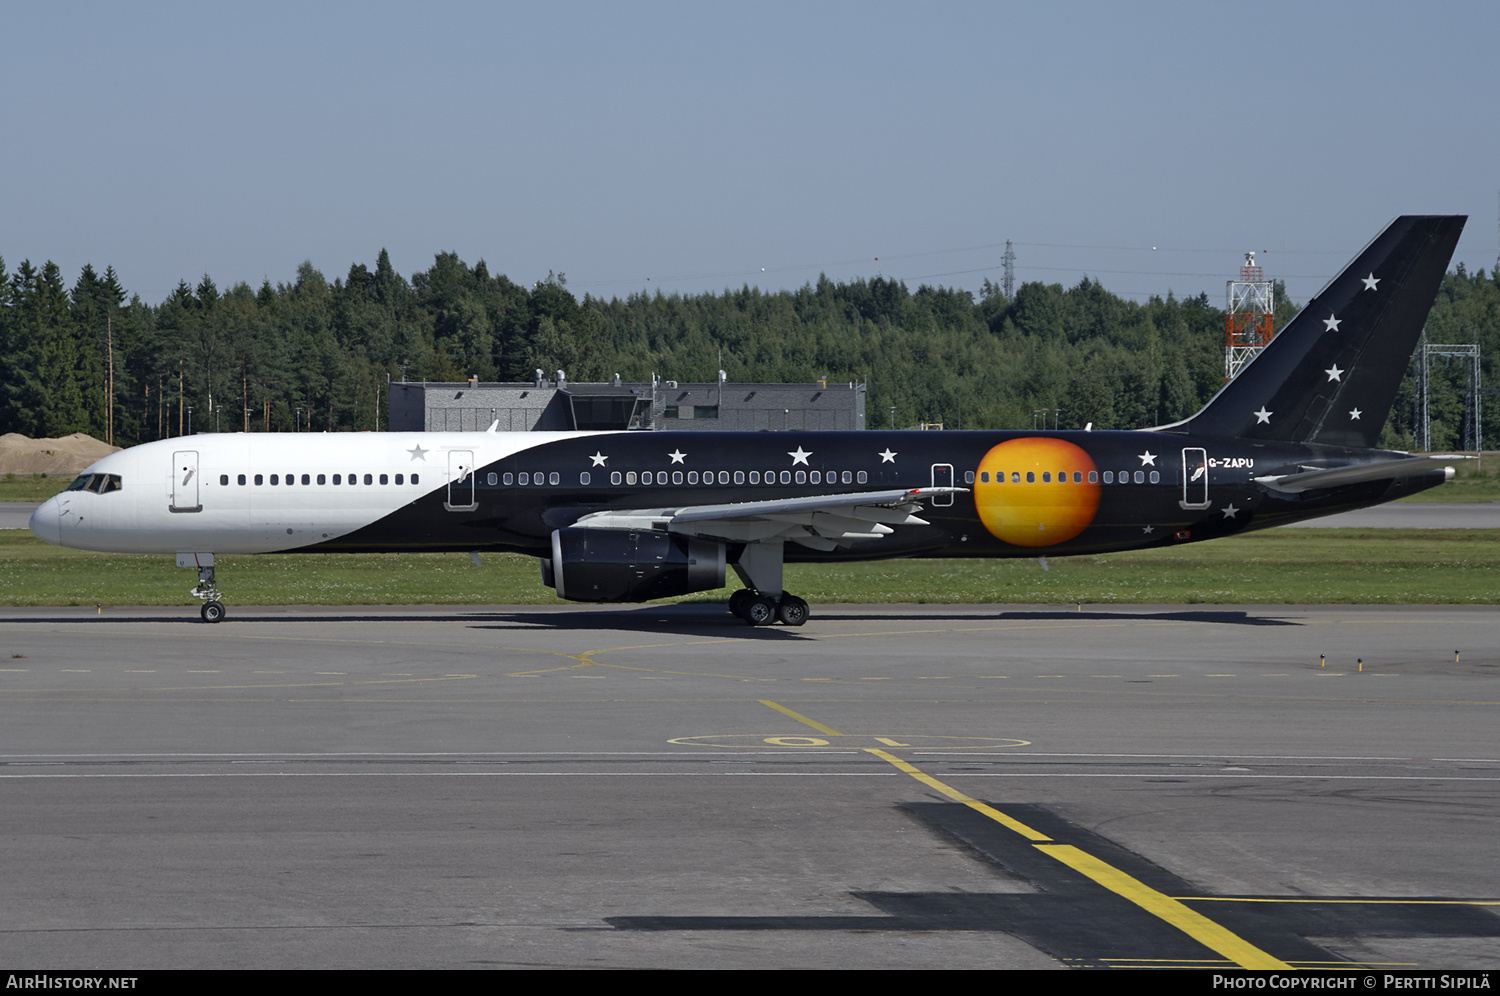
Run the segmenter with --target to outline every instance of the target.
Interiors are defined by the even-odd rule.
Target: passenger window
[[[857,481],[861,484],[867,483],[868,475],[866,471],[860,470],[857,475]]]
[[[419,482],[419,475],[414,472],[411,476],[411,483],[416,486]]]
[[[735,484],[740,485],[744,484],[746,480],[745,472],[741,471],[735,471],[733,477]]]
[[[843,471],[841,477],[843,485],[852,483],[851,476],[851,472],[847,471]]]
[[[342,475],[338,474],[334,474],[332,477],[332,485],[342,485]]]
[[[529,474],[526,472],[521,472],[518,476],[518,484],[523,486],[529,484]]]
[[[809,474],[810,483],[817,484],[821,483],[821,473],[818,471],[811,471]]]
[[[1026,479],[1027,483],[1035,483],[1035,473],[1029,470],[1026,474]]]
[[[246,475],[240,474],[237,478],[238,485],[243,486],[246,484]]]
[[[511,486],[514,482],[515,479],[513,474],[509,472],[503,473],[502,482],[504,486]],[[415,475],[413,478],[413,483],[415,483]]]
[[[311,484],[311,479],[309,474],[302,474],[301,477],[301,483],[305,486]]]
[[[1011,483],[1020,483],[1020,472],[1011,472]]]
[[[486,482],[490,486],[495,486],[498,482],[498,475],[493,472],[487,474]],[[381,483],[385,483],[383,479]]]
[[[271,474],[269,480],[270,485],[275,486],[279,484],[279,477],[275,474]]]
[[[403,480],[404,474],[396,474],[395,477],[395,484],[400,485],[404,484]]]
[[[780,484],[786,484],[791,483],[791,475],[789,471],[781,471],[779,476]]]
[[[637,482],[637,474],[634,470],[626,473],[626,485],[635,485]],[[523,479],[522,483],[525,483]]]
[[[581,485],[589,485],[591,482],[591,475],[589,471],[580,472],[579,479]]]
[[[683,482],[683,473],[680,471],[676,471],[672,473],[672,483],[675,485],[681,485]]]
[[[317,475],[317,484],[321,486],[326,484],[326,475],[321,473]]]
[[[1138,484],[1144,483],[1144,472],[1138,470],[1134,472],[1134,482]]]
[[[555,486],[560,484],[560,474],[557,472],[551,472],[548,476],[548,484]],[[540,475],[538,475],[538,480],[540,483]]]
[[[800,485],[806,483],[806,472],[800,470],[795,472],[795,482]]]
[[[728,471],[719,471],[717,476],[719,484],[728,484],[730,479]]]
[[[687,483],[690,485],[695,485],[699,483],[699,476],[697,471],[689,471],[687,475]]]
[[[1113,483],[1113,472],[1106,471],[1103,475],[1103,479],[1105,484],[1109,484]]]
[[[389,483],[388,474],[379,474],[379,483],[382,485],[386,485]],[[494,483],[493,480],[493,475],[491,475],[491,479],[490,483]]]
[[[371,474],[367,473],[364,476],[364,485],[370,485],[374,482]]]
[[[1150,483],[1155,484],[1159,483],[1160,477],[1159,472],[1153,470],[1149,475]]]
[[[263,483],[263,475],[257,473],[254,477],[254,484],[257,486],[261,486]]]
[[[225,475],[220,475],[220,486],[227,486],[229,483],[229,478],[227,474],[223,474]]]
[[[976,476],[972,470],[970,471],[966,471],[964,480],[966,484],[973,484]]]
[[[981,483],[989,483],[989,471],[984,471],[980,473],[980,479]]]
[[[1050,472],[1043,472],[1042,478],[1044,483],[1050,483],[1052,478]]]
[[[612,485],[621,485],[622,476],[620,472],[616,471],[615,472],[611,472],[610,481]]]
[[[1090,471],[1088,474],[1088,482],[1091,484],[1098,484],[1098,471]]]

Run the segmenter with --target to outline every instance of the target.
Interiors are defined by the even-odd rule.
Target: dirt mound
[[[82,432],[55,439],[33,439],[18,433],[0,434],[0,473],[31,474],[41,473],[62,475],[78,473],[99,458],[119,450]]]

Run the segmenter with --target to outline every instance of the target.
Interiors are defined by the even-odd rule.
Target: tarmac
[[[0,949],[10,963],[37,969],[550,967],[655,968],[1496,967],[1500,959],[1500,612],[1490,606],[1124,606],[1080,612],[1040,606],[816,606],[806,627],[749,629],[718,606],[407,608],[234,607],[224,624],[204,627],[184,609],[0,609],[0,782],[5,800],[6,901],[0,905]]]

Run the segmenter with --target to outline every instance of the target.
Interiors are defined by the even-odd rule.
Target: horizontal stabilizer
[[[1424,456],[1342,467],[1311,470],[1296,474],[1253,478],[1256,482],[1279,491],[1295,493],[1316,489],[1407,477],[1417,474],[1446,470],[1448,479],[1452,478],[1453,472],[1450,464],[1457,460],[1475,459],[1466,455],[1441,455]]]

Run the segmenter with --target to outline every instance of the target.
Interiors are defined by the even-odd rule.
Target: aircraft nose
[[[41,504],[30,517],[28,527],[33,534],[44,541],[54,545],[61,545],[60,540],[59,505],[55,497]]]

